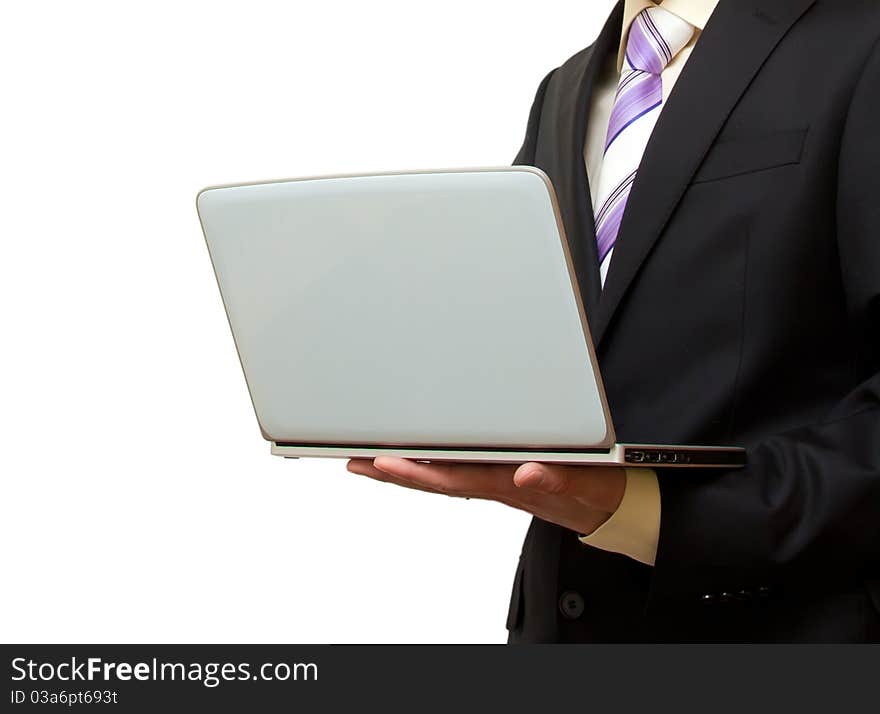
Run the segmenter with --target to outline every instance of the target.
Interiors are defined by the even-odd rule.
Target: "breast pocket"
[[[803,128],[722,139],[714,144],[707,154],[692,180],[692,184],[704,183],[800,163],[808,130]]]

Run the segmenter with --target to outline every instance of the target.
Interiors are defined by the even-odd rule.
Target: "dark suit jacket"
[[[748,467],[737,471],[658,471],[663,509],[659,549],[655,568],[580,544],[574,533],[536,519],[528,531],[515,579],[508,620],[511,642],[636,640],[861,641],[880,638],[880,44],[880,4],[875,0],[721,0],[672,92],[645,153],[629,202],[604,290],[600,292],[595,233],[583,156],[590,95],[603,61],[618,48],[623,2],[617,6],[595,44],[572,57],[542,80],[530,114],[524,143],[514,163],[540,166],[553,180],[597,349],[620,441],[743,445],[748,448]]]

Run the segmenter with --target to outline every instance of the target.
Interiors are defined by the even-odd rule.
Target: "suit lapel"
[[[816,0],[721,0],[676,83],[648,144],[628,202],[608,274],[592,324],[593,340],[598,344],[602,339],[629,286],[678,205],[688,184],[735,105],[771,52],[790,28]]]
[[[552,144],[552,158],[547,168],[557,192],[570,252],[587,316],[594,314],[599,301],[600,287],[598,255],[590,189],[584,162],[586,127],[593,91],[603,66],[612,50],[615,54],[619,46],[624,4],[621,0],[611,14],[591,50],[585,53],[580,61],[559,74],[559,107],[556,119],[559,140]]]

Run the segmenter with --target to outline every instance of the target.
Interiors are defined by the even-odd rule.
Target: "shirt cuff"
[[[653,566],[655,562],[659,538],[660,526],[661,505],[658,479],[653,469],[627,468],[625,490],[624,495],[616,512],[602,525],[592,533],[579,539],[582,543],[607,551],[623,554],[638,561]]]

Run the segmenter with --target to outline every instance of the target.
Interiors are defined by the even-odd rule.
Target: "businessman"
[[[669,443],[732,443],[748,447],[747,468],[720,472],[575,467],[429,464],[383,457],[349,462],[350,471],[404,486],[450,495],[492,499],[534,514],[516,572],[507,623],[511,642],[648,641],[880,641],[880,195],[880,2],[871,0],[621,0],[594,43],[548,74],[538,88],[517,163],[542,168],[554,182],[620,441]]]

